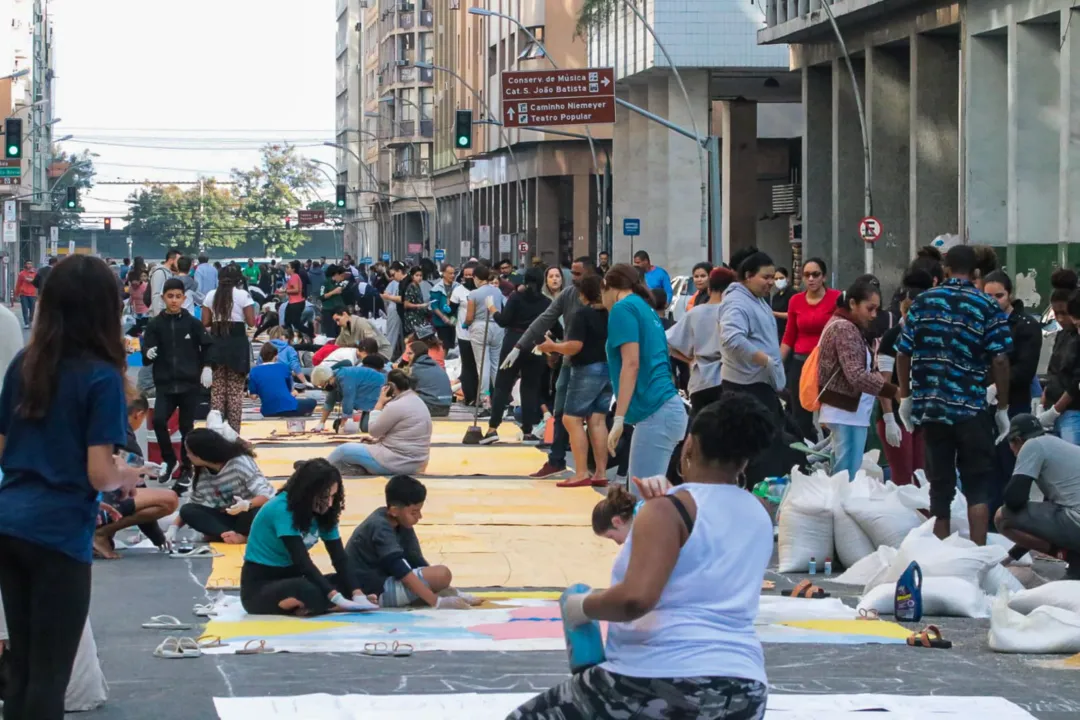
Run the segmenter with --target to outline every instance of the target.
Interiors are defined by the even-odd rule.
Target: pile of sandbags
[[[833,557],[834,541],[833,506],[835,481],[823,471],[817,471],[809,475],[804,474],[796,467],[791,470],[789,487],[779,506],[778,551],[778,572],[806,572],[812,559],[821,567],[826,558]],[[843,476],[846,482],[847,473],[843,472]]]
[[[990,648],[997,652],[1043,654],[1080,652],[1080,581],[1060,581],[1047,583],[1037,588],[1012,595],[1009,591],[1000,593],[994,601],[991,616],[991,625],[988,636]]]

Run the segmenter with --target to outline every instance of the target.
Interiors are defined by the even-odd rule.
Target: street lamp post
[[[416,187],[414,178],[411,173],[407,175],[411,188],[416,196],[416,200],[422,210],[421,218],[424,237],[424,246],[426,250],[430,252],[430,245],[429,210],[424,204]],[[413,106],[418,111],[418,116],[422,123],[422,112],[419,106],[403,96],[402,95],[401,100]],[[390,104],[394,102],[394,97],[384,97],[379,100],[380,103]]]
[[[522,173],[515,154],[504,128],[499,124],[499,133],[502,140],[506,145],[507,150],[515,169],[516,183],[519,198],[518,209],[518,231],[527,233],[524,220],[525,194],[522,187]],[[422,69],[440,70],[452,76],[471,92],[489,117],[495,117],[490,108],[483,98],[464,78],[454,71],[442,66],[425,62],[415,62],[415,66]]]
[[[353,156],[368,175],[375,186],[374,194],[385,195],[379,191],[379,183],[369,165],[363,161],[356,152],[345,146],[327,141],[323,143],[325,146],[332,147],[343,150]],[[388,199],[383,203],[386,207],[387,223],[390,235],[390,240],[393,244],[393,225],[390,219],[390,204]]]

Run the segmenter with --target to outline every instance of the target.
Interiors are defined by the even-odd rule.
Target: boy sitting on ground
[[[374,510],[364,522],[353,531],[346,547],[350,570],[355,574],[354,585],[365,593],[379,595],[380,607],[395,608],[421,603],[440,609],[466,609],[471,605],[479,605],[480,600],[451,588],[452,573],[445,565],[431,566],[424,559],[414,527],[422,518],[422,510],[426,497],[426,487],[415,478],[405,475],[396,475],[389,480],[385,488],[386,506]]]

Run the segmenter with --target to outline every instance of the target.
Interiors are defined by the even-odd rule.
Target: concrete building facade
[[[377,242],[377,228],[373,228],[370,208],[361,205],[359,195],[362,179],[362,169],[359,160],[352,154],[361,152],[358,129],[362,126],[363,100],[361,89],[361,31],[362,15],[361,0],[338,0],[336,6],[337,14],[335,74],[336,79],[335,122],[335,140],[337,144],[335,185],[345,185],[347,189],[343,234],[346,251],[359,258],[369,254],[371,246]],[[368,234],[374,229],[374,237]]]
[[[798,173],[800,122],[798,81],[789,71],[786,48],[757,46],[754,36],[763,14],[754,4],[732,0],[647,0],[635,4],[659,37],[659,44],[638,17],[621,2],[589,35],[589,65],[615,67],[619,98],[689,130],[695,126],[699,137],[717,136],[721,141],[721,237],[707,237],[703,246],[701,230],[702,182],[712,185],[714,179],[703,175],[696,143],[639,114],[619,106],[614,133],[614,260],[628,261],[635,250],[648,250],[654,263],[667,267],[674,274],[688,274],[694,264],[705,259],[723,260],[740,247],[755,245],[769,252],[779,264],[787,266],[793,256],[792,235]],[[640,219],[640,237],[622,236],[624,219]],[[686,94],[672,71],[672,65],[680,72]]]
[[[974,2],[843,0],[830,5],[850,54],[868,122],[874,213],[883,223],[886,234],[876,245],[874,272],[886,282],[897,280],[916,249],[943,233],[958,233],[966,242],[993,246],[1028,305],[1046,306],[1051,271],[1058,266],[1076,267],[1080,258],[1080,45],[1071,31],[1080,3],[1063,0],[981,0]],[[767,4],[768,27],[758,32],[761,43],[791,43],[791,66],[801,74],[806,132],[803,154],[803,220],[807,251],[834,259],[834,281],[842,285],[864,271],[856,227],[862,212],[863,162],[852,82],[821,0],[770,0]]]
[[[536,256],[546,264],[564,262],[577,255],[595,254],[610,243],[605,208],[610,208],[611,183],[604,178],[610,162],[611,125],[590,125],[596,162],[582,126],[550,128],[556,131],[578,133],[577,139],[496,125],[502,115],[501,78],[504,71],[549,69],[553,63],[564,70],[587,66],[586,43],[574,33],[582,0],[446,0],[435,5],[435,64],[455,71],[477,94],[447,72],[435,70],[434,188],[439,243],[452,263],[463,257],[507,258],[526,265]],[[461,151],[454,146],[454,119],[457,109],[473,110],[474,123],[473,148]],[[510,20],[469,14],[472,5],[517,18],[540,41],[538,46]]]

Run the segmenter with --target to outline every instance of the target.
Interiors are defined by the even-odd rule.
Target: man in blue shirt
[[[265,417],[305,417],[311,414],[318,404],[313,398],[298,398],[294,391],[290,368],[279,355],[277,347],[271,343],[266,343],[261,347],[260,354],[261,364],[251,369],[248,382],[250,395],[257,397],[260,402],[260,412]]]
[[[923,432],[935,535],[944,540],[950,533],[950,506],[955,495],[958,470],[968,506],[971,541],[985,546],[989,517],[989,485],[997,476],[995,444],[1008,432],[1009,363],[1007,354],[1013,345],[1007,319],[994,299],[976,288],[971,279],[976,263],[974,250],[965,244],[950,248],[944,262],[948,279],[941,285],[918,296],[911,306],[896,346],[896,367],[900,388],[900,420],[911,433],[917,425]],[[999,402],[992,421],[987,407],[986,390],[988,372],[997,386]]]
[[[195,270],[194,276],[198,293],[204,296],[211,291],[216,289],[218,285],[218,272],[209,261],[208,257],[204,252],[198,256],[198,265]]]
[[[340,401],[341,407],[341,418],[333,424],[336,432],[345,420],[350,418],[359,419],[361,430],[366,432],[368,413],[376,407],[382,387],[386,384],[386,376],[389,369],[386,365],[386,360],[379,354],[363,356],[360,366],[351,366],[346,363],[339,363],[332,368],[327,368],[325,364],[319,366],[313,371],[312,380],[315,385],[327,391],[321,419],[314,431],[321,432],[336,404]]]
[[[644,273],[644,278],[646,286],[651,289],[663,289],[667,297],[667,302],[670,304],[673,294],[670,276],[665,269],[651,264],[651,260],[649,255],[646,251],[642,250],[635,253],[633,259],[634,266]]]

